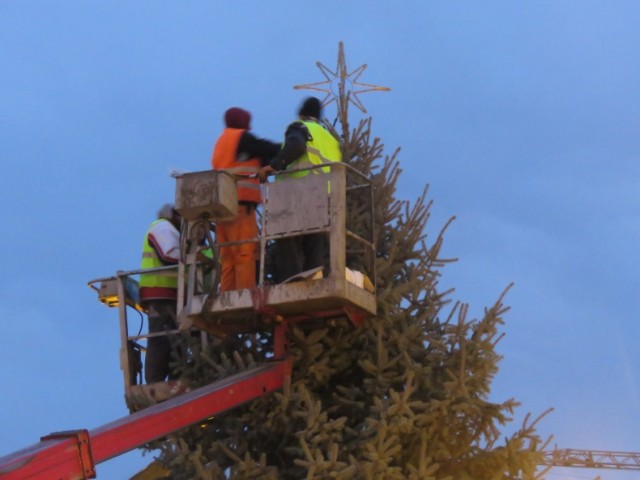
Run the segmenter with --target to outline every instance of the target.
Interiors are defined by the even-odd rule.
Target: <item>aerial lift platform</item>
[[[261,254],[259,280],[257,288],[236,290],[220,293],[214,291],[206,294],[188,293],[183,315],[183,326],[194,325],[213,334],[224,333],[235,327],[241,329],[279,316],[287,318],[289,322],[306,321],[315,318],[325,322],[338,317],[346,318],[355,325],[360,325],[364,316],[373,314],[377,311],[372,278],[375,282],[373,234],[373,201],[370,181],[345,164],[336,164],[328,173],[308,175],[302,178],[288,178],[263,185],[262,229],[258,239]],[[320,232],[327,236],[330,254],[328,276],[305,282],[303,274],[279,285],[269,281],[265,257],[269,244],[281,238]],[[178,178],[176,208],[188,221],[190,226],[206,220],[210,208],[202,211],[200,198],[208,195],[203,186],[211,183],[207,178],[216,178],[216,182],[231,184],[225,175],[213,171],[186,174]],[[357,233],[346,228],[349,209],[364,211],[365,218],[369,219]],[[235,214],[235,205],[228,204],[229,215]],[[317,166],[311,172],[320,172]]]
[[[178,313],[179,327],[174,331],[152,335],[176,335],[195,330],[202,331],[202,343],[235,334],[269,332],[274,336],[274,358],[286,356],[287,337],[292,327],[318,328],[362,325],[363,319],[376,313],[373,214],[373,198],[371,181],[351,167],[340,163],[332,167],[329,173],[311,174],[301,178],[286,178],[263,184],[262,224],[258,238],[247,240],[259,244],[260,255],[258,281],[254,288],[219,292],[217,277],[221,269],[217,264],[207,276],[202,260],[202,250],[212,247],[214,263],[219,258],[218,249],[226,244],[218,244],[213,236],[213,223],[235,217],[237,205],[235,178],[226,172],[212,170],[182,174],[176,178],[176,208],[183,217],[181,259],[178,265],[147,270],[146,272],[178,270]],[[131,411],[172,396],[184,387],[178,382],[160,382],[149,385],[142,383],[139,356],[148,334],[130,332],[132,326],[127,314],[130,310],[144,312],[139,303],[137,277],[144,270],[140,270],[119,271],[115,276],[93,280],[89,285],[98,292],[99,298],[104,304],[119,308],[121,346],[120,363],[124,379],[125,398]],[[304,272],[284,283],[274,284],[269,265],[268,251],[271,244],[279,239],[310,233],[322,233],[327,236],[329,248],[329,273],[325,277],[320,271]],[[347,228],[349,215],[358,216],[357,232]],[[203,236],[209,240],[203,244]]]
[[[260,245],[259,276],[256,287],[220,293],[218,287],[219,264],[207,276],[200,254],[203,248],[213,248],[213,264],[220,257],[214,253],[224,244],[217,244],[212,233],[212,223],[234,217],[237,206],[235,178],[225,172],[209,171],[182,174],[176,178],[176,208],[183,217],[181,259],[178,266],[146,270],[117,271],[116,275],[88,282],[105,305],[118,308],[120,329],[120,365],[123,372],[125,399],[131,415],[90,431],[84,430],[64,431],[42,437],[37,444],[0,458],[0,479],[65,480],[95,478],[97,464],[281,388],[292,370],[288,347],[292,328],[331,328],[360,326],[365,318],[376,314],[373,214],[373,196],[370,180],[346,164],[332,164],[330,172],[320,174],[314,166],[306,177],[281,179],[263,185],[262,224],[258,238],[247,240]],[[128,313],[133,310],[144,316],[144,307],[139,303],[137,274],[171,269],[178,277],[178,329],[153,335],[181,335],[199,332],[202,343],[238,334],[268,332],[273,333],[273,353],[264,364],[191,391],[179,382],[160,382],[149,385],[142,383],[140,362],[149,334],[131,334]],[[328,276],[319,271],[305,272],[280,284],[273,283],[267,257],[270,245],[282,238],[319,232],[327,236],[329,248]],[[202,237],[209,239],[203,246]]]

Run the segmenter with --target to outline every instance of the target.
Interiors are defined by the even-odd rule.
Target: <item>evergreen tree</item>
[[[293,375],[283,391],[259,399],[148,446],[162,449],[159,461],[171,470],[171,478],[181,479],[421,479],[534,479],[542,457],[543,443],[529,418],[509,438],[501,438],[501,428],[511,421],[517,402],[511,398],[498,404],[489,400],[490,388],[501,358],[496,351],[505,312],[504,293],[478,320],[467,319],[467,305],[450,301],[451,292],[439,290],[438,281],[448,260],[439,256],[446,226],[434,237],[427,230],[431,204],[425,190],[413,203],[396,199],[396,185],[401,173],[397,150],[386,156],[380,139],[372,137],[372,119],[366,117],[353,130],[349,124],[349,94],[343,82],[338,100],[338,130],[345,161],[372,178],[376,203],[375,214],[376,274],[378,313],[359,328],[296,329],[292,339]],[[183,379],[198,387],[252,367],[268,357],[270,338],[266,335],[235,335],[204,351],[194,343],[190,362],[177,365]],[[357,230],[360,220],[358,209],[351,210],[348,223]]]

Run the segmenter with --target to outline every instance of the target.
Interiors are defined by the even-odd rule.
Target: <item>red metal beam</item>
[[[288,359],[267,364],[226,378],[218,382],[184,394],[90,431],[66,432],[42,438],[40,443],[10,455],[0,458],[0,479],[5,480],[81,480],[95,477],[94,465],[141,446],[152,441],[271,392],[282,387],[286,376],[291,374],[291,363]]]
[[[282,387],[286,375],[290,374],[290,365],[289,361],[271,363],[224,379],[215,383],[158,404],[91,431],[90,435],[94,461],[99,463],[173,432],[245,403]]]
[[[87,430],[60,432],[42,437],[41,442],[7,456],[0,458],[0,479],[5,480],[21,480],[25,479],[34,480],[57,480],[61,479],[70,480],[80,480],[95,478],[95,466],[92,458]]]

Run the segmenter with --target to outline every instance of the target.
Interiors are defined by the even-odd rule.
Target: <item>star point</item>
[[[343,42],[339,42],[339,49],[338,58],[335,72],[319,61],[315,63],[326,80],[318,82],[296,85],[293,88],[298,90],[301,89],[311,90],[326,93],[321,103],[325,107],[335,101],[340,109],[342,102],[346,101],[347,105],[351,103],[364,113],[368,113],[359,96],[364,93],[375,91],[390,91],[390,87],[379,86],[358,81],[368,64],[363,64],[349,73],[346,64],[343,46]]]

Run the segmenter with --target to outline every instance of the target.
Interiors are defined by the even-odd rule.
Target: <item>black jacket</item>
[[[270,161],[277,155],[281,148],[281,144],[257,137],[248,131],[245,131],[240,138],[237,149],[236,157],[238,161],[241,161],[256,157],[260,159],[262,166],[269,165]]]
[[[296,160],[306,152],[306,142],[311,139],[309,131],[302,121],[297,121],[289,125],[285,133],[285,140],[282,148],[269,164],[273,168],[278,171],[286,169],[290,164]]]

